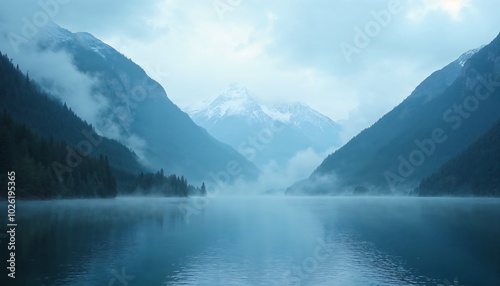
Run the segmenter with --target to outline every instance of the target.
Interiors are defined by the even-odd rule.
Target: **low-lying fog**
[[[457,277],[459,285],[500,285],[500,225],[500,199],[478,199],[351,197],[220,197],[206,199],[124,198],[105,200],[71,200],[18,202],[17,262],[18,280],[23,285],[222,285],[347,285],[448,285],[452,285]]]

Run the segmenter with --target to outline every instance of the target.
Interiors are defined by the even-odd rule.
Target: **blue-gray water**
[[[6,280],[6,274],[2,274],[1,285],[113,285],[117,286],[154,285],[371,285],[500,285],[500,199],[326,198],[239,197],[210,199],[208,205],[192,204],[192,199],[133,199],[18,202],[17,217],[16,280]],[[6,240],[2,239],[1,248],[2,262],[6,256]],[[185,205],[192,213],[188,220]],[[6,222],[2,217],[2,229]]]

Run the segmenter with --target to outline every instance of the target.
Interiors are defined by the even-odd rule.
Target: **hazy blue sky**
[[[162,0],[138,1],[59,0],[61,4],[52,19],[58,24],[72,31],[87,31],[111,45],[139,64],[154,78],[164,86],[170,98],[182,107],[215,97],[232,82],[237,82],[247,87],[254,96],[266,100],[299,100],[307,103],[335,120],[345,120],[347,137],[371,124],[405,98],[429,74],[449,63],[468,50],[490,42],[500,31],[500,2],[491,0],[412,0],[408,1],[386,0],[367,1],[337,0],[300,1],[224,0]],[[19,32],[23,24],[22,18],[32,19],[36,12],[42,10],[38,0],[3,3],[0,22],[9,24],[10,30]],[[368,40],[355,42],[360,30],[369,33]],[[44,3],[57,0],[40,0]]]

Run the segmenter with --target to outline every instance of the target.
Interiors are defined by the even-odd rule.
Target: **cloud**
[[[224,20],[220,20],[209,3],[192,5],[184,1],[171,1],[158,4],[163,9],[158,19],[154,15],[149,21],[159,27],[168,27],[168,33],[158,34],[156,38],[147,43],[124,37],[110,37],[111,42],[142,65],[155,62],[168,69],[169,78],[160,81],[165,87],[170,97],[183,108],[197,101],[213,98],[231,82],[237,81],[254,91],[255,96],[265,99],[290,100],[302,100],[336,120],[344,120],[352,135],[371,124],[410,94],[417,85],[431,73],[457,58],[463,52],[490,41],[496,34],[495,28],[485,29],[476,23],[477,15],[464,14],[464,8],[459,9],[446,2],[440,2],[440,7],[450,12],[461,11],[462,23],[452,23],[429,14],[418,25],[406,18],[406,14],[421,6],[416,4],[405,6],[404,12],[393,17],[391,22],[351,64],[347,63],[339,48],[341,42],[352,42],[356,27],[362,27],[373,19],[371,12],[385,10],[389,2],[383,0],[361,5],[347,1],[291,2],[280,2],[246,1],[224,14]],[[442,41],[443,32],[447,35],[449,41]],[[471,24],[478,27],[463,27]]]
[[[409,11],[407,15],[408,18],[415,21],[420,21],[424,18],[430,13],[443,12],[449,16],[454,20],[457,21],[461,19],[462,11],[470,7],[470,0],[425,0],[421,1],[418,1],[417,6]]]
[[[256,97],[271,100],[303,101],[335,120],[341,120],[345,123],[346,139],[369,126],[409,95],[418,84],[434,71],[441,68],[468,50],[489,42],[497,35],[500,22],[496,12],[500,4],[487,0],[421,0],[401,1],[404,11],[392,16],[390,22],[376,37],[370,38],[370,43],[348,64],[339,46],[342,42],[353,43],[357,28],[362,29],[374,18],[373,14],[386,9],[392,0],[356,1],[262,1],[227,1],[239,4],[226,11],[222,20],[211,0],[199,1],[165,0],[145,1],[122,1],[72,0],[53,18],[57,23],[74,31],[87,31],[110,44],[139,64],[164,86],[170,98],[182,108],[199,101],[214,98],[232,82],[238,82],[253,90]],[[32,16],[39,6],[36,2],[17,1],[9,4],[2,14],[9,14],[19,28],[22,15]],[[149,71],[162,70],[160,77]]]
[[[45,27],[39,27],[40,32],[24,44],[15,48],[6,36],[10,31],[5,29],[10,23],[5,22],[0,28],[0,51],[7,54],[20,68],[23,72],[28,74],[48,95],[65,104],[79,117],[93,126],[98,134],[121,142],[128,147],[134,150],[144,165],[148,165],[145,159],[146,141],[134,134],[128,133],[129,114],[110,104],[109,99],[98,91],[102,85],[100,78],[82,72],[74,65],[72,56],[64,51],[40,50],[37,42],[45,37]]]
[[[42,51],[36,50],[34,46],[26,46],[17,54],[12,48],[8,40],[3,40],[0,45],[0,50],[9,55],[20,67],[22,71],[29,74],[30,78],[41,85],[47,93],[65,103],[77,114],[83,119],[90,123],[96,123],[101,117],[101,113],[109,107],[108,102],[105,97],[94,91],[98,83],[98,79],[89,76],[80,72],[72,63],[72,57],[64,52]]]
[[[327,155],[335,151],[335,147],[323,152],[316,152],[311,148],[299,151],[289,159],[285,167],[279,166],[276,162],[272,161],[262,167],[260,173],[259,177],[256,181],[250,182],[243,180],[236,180],[233,184],[222,186],[213,184],[209,186],[213,192],[215,187],[219,190],[222,195],[233,195],[248,194],[259,195],[263,193],[277,195],[282,195],[286,189],[296,181],[306,179],[317,167]]]

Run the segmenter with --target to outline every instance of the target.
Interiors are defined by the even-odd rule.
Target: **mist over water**
[[[109,200],[35,201],[18,203],[17,257],[16,278],[18,285],[324,285],[453,285],[455,277],[460,285],[500,285],[500,224],[500,199],[485,199],[334,197],[217,197],[210,200],[206,208],[186,220],[186,213],[179,207],[193,199],[141,198],[120,198]]]

